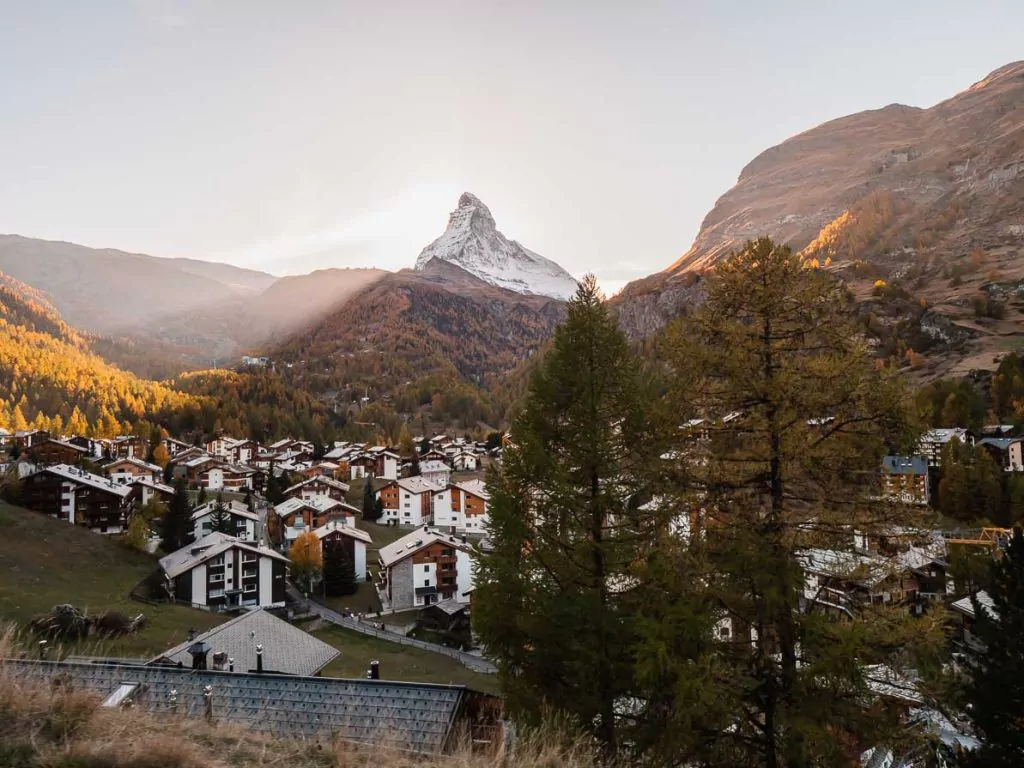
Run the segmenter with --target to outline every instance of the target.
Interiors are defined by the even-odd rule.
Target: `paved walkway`
[[[360,633],[388,641],[444,655],[455,659],[473,671],[485,674],[494,674],[498,671],[490,661],[475,653],[462,651],[444,646],[419,640],[375,627],[373,622],[346,617],[316,602],[302,598],[297,591],[289,588],[290,595],[298,602],[307,606],[309,611],[318,615],[326,621]]]

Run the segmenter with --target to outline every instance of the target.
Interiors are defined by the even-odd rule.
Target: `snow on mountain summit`
[[[444,233],[421,252],[414,267],[421,271],[432,260],[437,259],[451,263],[494,285],[520,293],[542,295],[560,299],[568,299],[576,292],[577,281],[558,264],[531,251],[513,240],[508,240],[496,227],[494,219],[486,205],[475,196],[467,192],[460,197],[457,209],[450,214],[448,225]]]

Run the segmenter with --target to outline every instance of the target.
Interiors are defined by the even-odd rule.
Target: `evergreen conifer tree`
[[[375,495],[372,481],[370,477],[367,477],[364,485],[362,506],[363,520],[372,521],[376,519],[375,512]]]
[[[342,596],[355,594],[357,587],[354,564],[343,541],[335,537],[326,539],[323,543],[323,573],[324,587],[326,596]]]
[[[666,455],[670,474],[679,479],[658,502],[664,525],[683,533],[673,546],[661,546],[640,571],[646,598],[639,625],[638,674],[643,705],[637,715],[651,741],[639,745],[679,764],[767,766],[847,765],[849,758],[843,732],[870,744],[901,738],[899,719],[871,706],[870,664],[889,663],[898,669],[901,649],[927,637],[937,620],[912,618],[904,606],[865,605],[806,594],[805,566],[820,551],[840,581],[856,568],[853,531],[878,534],[893,524],[914,525],[914,510],[879,500],[877,483],[881,456],[914,443],[905,394],[895,373],[879,367],[857,331],[847,290],[827,272],[807,266],[795,253],[763,237],[717,267],[707,284],[705,303],[669,332],[664,356],[673,375],[668,394],[675,446]],[[826,603],[838,601],[850,613],[844,622],[831,617]]]
[[[175,495],[168,505],[161,526],[161,537],[160,548],[165,552],[173,552],[185,546],[193,540],[191,517],[191,509],[189,505],[185,483],[183,479],[179,479],[175,485]]]
[[[631,695],[634,625],[631,616],[632,568],[648,535],[638,498],[646,486],[645,475],[656,463],[659,452],[648,407],[652,401],[625,338],[603,300],[593,276],[586,277],[569,305],[566,319],[555,331],[553,346],[533,376],[526,402],[511,428],[512,439],[500,467],[489,476],[491,553],[479,559],[473,623],[489,653],[495,658],[509,707],[520,717],[535,717],[547,707],[564,710],[592,732],[608,750],[616,747],[620,730],[615,701]]]
[[[968,650],[967,663],[969,678],[965,692],[971,717],[982,741],[982,747],[963,762],[972,768],[1013,768],[1024,764],[1024,722],[1020,719],[1024,708],[1024,647],[1020,644],[1024,632],[1024,533],[1016,527],[1003,558],[992,563],[987,592],[992,604],[982,604],[977,595],[971,597],[976,619],[974,633],[982,646]]]
[[[217,532],[234,535],[234,526],[232,518],[222,499],[222,495],[219,492],[211,510],[210,519],[211,532]]]
[[[277,505],[284,501],[284,493],[282,488],[280,479],[275,472],[272,464],[267,474],[266,497],[268,502],[273,505]]]

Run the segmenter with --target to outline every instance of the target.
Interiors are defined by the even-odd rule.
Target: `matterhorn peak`
[[[447,230],[421,252],[415,266],[421,271],[430,262],[437,259],[456,265],[488,283],[520,293],[543,295],[563,299],[571,298],[577,287],[577,281],[559,265],[506,238],[496,227],[494,219],[488,207],[472,193],[464,192],[459,199],[457,208],[450,213]]]

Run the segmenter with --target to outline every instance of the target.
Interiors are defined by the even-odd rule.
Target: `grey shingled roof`
[[[883,457],[882,464],[883,471],[888,474],[905,475],[915,475],[922,476],[928,474],[928,469],[927,458],[920,456],[912,456],[888,455]]]
[[[154,661],[163,660],[190,666],[193,660],[187,650],[192,643],[202,641],[212,648],[207,662],[212,664],[213,653],[222,652],[234,660],[235,672],[248,672],[257,669],[256,644],[262,644],[264,669],[290,675],[313,676],[341,654],[338,650],[307,633],[261,609],[246,613],[158,656]]]
[[[279,737],[333,739],[398,747],[426,754],[444,752],[466,691],[464,687],[396,682],[204,671],[162,666],[138,666],[98,663],[19,660],[0,660],[4,672],[17,679],[42,681],[48,684],[59,676],[67,684],[105,699],[124,683],[139,683],[133,705],[169,716],[175,712],[201,718],[205,711],[203,692],[206,685],[212,688],[212,710],[214,722],[232,723]],[[176,691],[176,708],[171,702],[171,691]]]

